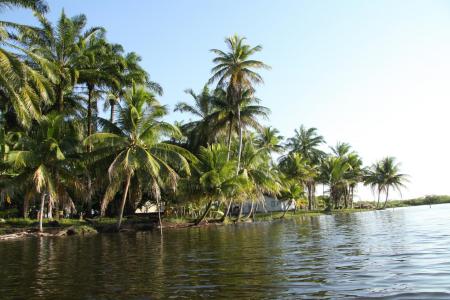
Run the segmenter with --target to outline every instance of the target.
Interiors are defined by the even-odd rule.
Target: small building
[[[268,196],[264,196],[264,200],[260,201],[254,201],[254,211],[258,213],[277,212],[283,212],[286,210],[291,211],[296,209],[296,205],[295,201],[291,201],[287,200],[286,201],[282,201],[276,198]],[[247,201],[243,203],[243,214],[247,214],[251,211],[252,201]]]
[[[156,204],[149,201],[146,201],[143,206],[138,208],[135,210],[135,214],[145,214],[156,213],[158,212],[158,208]],[[161,213],[163,213],[165,209],[164,203],[162,201],[161,203]]]

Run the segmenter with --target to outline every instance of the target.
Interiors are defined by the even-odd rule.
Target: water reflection
[[[0,299],[130,299],[238,297],[243,298],[312,298],[361,297],[450,298],[450,255],[448,249],[450,238],[450,205],[436,206],[347,214],[300,217],[294,220],[232,226],[167,230],[163,238],[157,233],[147,232],[128,234],[104,234],[90,237],[40,238],[0,243]]]

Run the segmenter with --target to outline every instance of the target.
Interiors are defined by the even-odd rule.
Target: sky
[[[265,84],[257,87],[257,95],[272,112],[269,120],[263,122],[279,129],[286,138],[302,125],[318,128],[319,133],[324,136],[329,146],[335,145],[338,141],[350,143],[368,165],[388,155],[396,157],[401,163],[401,171],[409,175],[409,182],[402,194],[403,199],[432,194],[450,194],[449,120],[450,106],[450,2],[437,0],[376,0],[309,1],[295,0],[252,0],[240,1],[192,0],[128,1],[110,0],[51,0],[48,18],[54,23],[63,8],[68,16],[84,13],[87,17],[89,26],[102,26],[106,28],[109,41],[122,44],[127,51],[134,51],[142,56],[144,66],[153,80],[161,84],[165,91],[160,101],[172,108],[177,102],[191,100],[183,91],[189,87],[199,92],[210,76],[213,54],[208,51],[212,48],[225,49],[224,38],[236,33],[247,38],[249,45],[263,45],[263,50],[254,57],[273,67],[270,71],[261,71]],[[36,23],[31,13],[23,10],[4,11],[2,18],[28,24]],[[360,199],[374,199],[372,192],[361,186],[357,193]],[[168,117],[169,121],[181,120],[189,117],[172,112]],[[392,198],[401,198],[395,192]]]

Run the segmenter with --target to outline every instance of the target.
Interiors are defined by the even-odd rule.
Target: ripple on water
[[[0,294],[2,299],[111,299],[200,298],[255,298],[259,299],[290,298],[324,299],[329,298],[450,299],[450,231],[450,205],[441,205],[426,210],[422,207],[371,212],[302,218],[277,222],[165,231],[163,241],[156,232],[131,234],[99,235],[88,238],[73,237],[61,239],[31,239],[0,243]]]

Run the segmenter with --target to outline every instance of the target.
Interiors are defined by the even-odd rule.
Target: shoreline
[[[118,231],[115,225],[115,219],[110,219],[106,222],[94,219],[77,220],[73,219],[47,220],[44,224],[44,230],[42,233],[38,231],[35,220],[25,219],[12,219],[12,221],[5,219],[4,223],[0,224],[0,241],[23,239],[30,237],[60,237],[77,235],[78,236],[89,236],[94,234],[111,233],[137,232],[159,230],[159,223],[143,218],[133,217],[124,221],[122,228]],[[162,220],[163,229],[177,229],[198,228],[212,226],[222,226],[243,224],[247,223],[270,222],[281,220],[287,220],[296,218],[345,213],[351,213],[373,211],[375,209],[363,209],[356,208],[352,209],[338,210],[332,212],[316,211],[287,212],[283,218],[283,212],[263,213],[259,214],[253,219],[244,218],[239,222],[229,219],[223,222],[219,222],[214,219],[202,221],[201,223],[196,225],[190,220],[178,218],[167,218]],[[31,223],[31,226],[20,226],[19,223]]]

